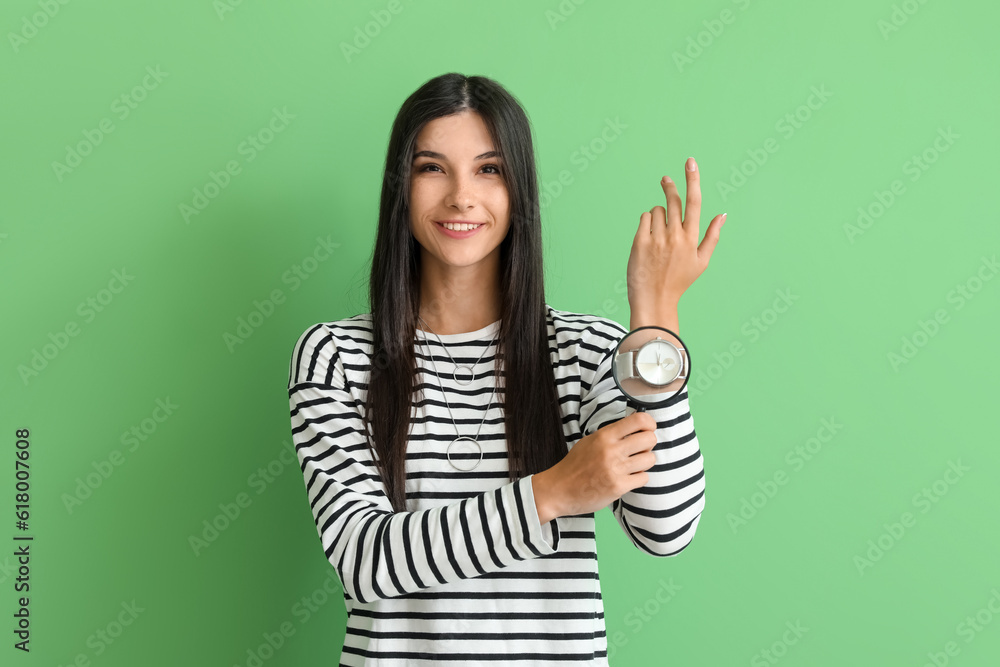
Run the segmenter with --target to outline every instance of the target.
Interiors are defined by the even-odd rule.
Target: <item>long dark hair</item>
[[[559,403],[549,346],[543,268],[538,184],[529,119],[516,99],[497,82],[485,77],[448,73],[427,81],[406,99],[394,120],[387,150],[375,244],[372,252],[369,294],[373,332],[373,350],[364,420],[373,440],[378,468],[394,511],[406,511],[405,466],[411,405],[416,386],[415,331],[419,309],[421,259],[420,247],[409,228],[409,194],[413,152],[418,132],[431,120],[469,110],[480,114],[501,157],[499,169],[509,194],[510,229],[501,244],[500,259],[501,320],[498,333],[496,360],[499,380],[497,394],[503,405],[511,482],[553,466],[568,453]],[[447,304],[423,304],[428,311]]]

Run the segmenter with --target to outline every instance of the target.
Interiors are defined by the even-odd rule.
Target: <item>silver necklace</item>
[[[452,467],[461,471],[472,471],[483,461],[483,450],[481,445],[478,441],[478,437],[486,418],[485,414],[480,425],[475,438],[460,435],[450,442],[446,450],[448,460]],[[479,459],[472,467],[464,468],[457,466],[451,458],[451,447],[460,440],[470,440],[477,446],[479,453]],[[471,384],[474,377],[473,365],[462,364],[458,365],[439,336],[433,332],[424,320],[418,314],[418,319],[423,323],[427,330],[435,335],[453,363],[456,367],[452,378],[458,383],[464,385]],[[442,386],[442,393],[456,432],[460,432],[447,399],[446,394]],[[458,378],[459,369],[466,369],[469,374],[468,380],[463,381]],[[427,345],[428,353],[436,373],[440,375],[436,366],[432,351]],[[487,413],[496,393],[496,382],[494,382],[494,388],[487,405]],[[480,362],[490,346],[486,346],[476,364]],[[497,342],[495,337],[493,343]]]

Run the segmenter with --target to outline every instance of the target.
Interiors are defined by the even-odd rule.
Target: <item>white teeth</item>
[[[482,225],[459,224],[445,223],[442,225],[449,230],[458,231],[465,231],[477,228]]]

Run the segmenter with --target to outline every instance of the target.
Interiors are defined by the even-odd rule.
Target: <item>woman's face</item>
[[[499,245],[509,230],[509,200],[507,188],[500,174],[500,157],[493,154],[494,146],[481,116],[477,112],[465,111],[458,114],[437,118],[427,123],[417,136],[413,161],[410,195],[410,230],[423,249],[422,256],[423,266],[427,268],[429,262],[440,264],[437,268],[473,266],[487,260],[498,262]],[[482,225],[473,233],[457,232],[462,238],[453,237],[441,223],[448,221],[461,221]]]

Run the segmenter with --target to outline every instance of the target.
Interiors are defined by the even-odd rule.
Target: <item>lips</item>
[[[480,222],[461,220],[447,220],[445,221],[436,221],[436,223],[441,225],[448,224],[455,224],[476,225],[480,225],[485,224]]]
[[[436,222],[436,225],[441,232],[450,237],[459,239],[471,236],[479,232],[486,224],[479,223],[478,226],[473,229],[462,231],[458,231],[447,229],[442,222]],[[478,224],[476,223],[466,223],[469,224]]]

